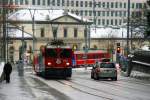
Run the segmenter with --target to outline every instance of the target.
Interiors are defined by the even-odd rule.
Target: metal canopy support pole
[[[24,60],[24,45],[25,47],[24,38],[24,26],[22,26],[22,60]]]
[[[128,0],[128,10],[127,23],[127,57],[129,53],[129,32],[130,24],[129,26],[130,22],[130,0]]]
[[[35,13],[36,9],[35,8],[32,14],[31,9],[29,9],[29,11],[31,16],[32,22],[32,26],[33,38],[33,50],[32,51],[34,57],[35,45]]]

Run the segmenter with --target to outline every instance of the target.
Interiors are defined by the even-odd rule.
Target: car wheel
[[[117,77],[113,77],[112,79],[113,81],[117,81]]]
[[[95,78],[93,77],[93,73],[91,73],[91,79]]]

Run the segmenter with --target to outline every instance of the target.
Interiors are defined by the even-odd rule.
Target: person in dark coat
[[[6,82],[6,83],[10,83],[10,75],[12,71],[12,66],[8,61],[4,66],[4,71]]]

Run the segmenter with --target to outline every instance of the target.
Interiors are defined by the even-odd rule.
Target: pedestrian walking
[[[6,83],[10,83],[10,75],[12,71],[12,64],[11,66],[10,62],[8,62],[4,65],[4,69],[3,69],[6,82]]]

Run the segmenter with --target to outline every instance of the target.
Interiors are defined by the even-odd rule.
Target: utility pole
[[[130,0],[128,0],[128,11],[127,16],[128,14],[127,19],[127,57],[129,53],[129,34],[130,22]]]
[[[2,34],[3,39],[2,39],[3,41],[2,46],[3,44],[2,49],[3,47],[2,52],[2,57],[5,63],[6,61],[6,13],[5,2],[6,1],[2,0],[2,8],[3,22],[3,26],[2,24],[3,28],[3,36]]]

